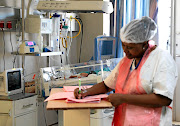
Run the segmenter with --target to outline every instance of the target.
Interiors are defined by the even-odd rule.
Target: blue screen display
[[[108,36],[102,36],[95,38],[94,45],[95,43],[94,48],[94,57],[93,55],[94,60],[97,60],[95,61],[99,60],[113,58],[117,57],[116,56],[116,47],[117,41],[116,37]]]
[[[107,40],[105,41],[103,41],[102,46],[101,56],[102,55],[113,55],[113,40],[108,40],[110,41]]]

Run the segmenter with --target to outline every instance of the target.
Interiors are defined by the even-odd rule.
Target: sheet
[[[66,98],[66,102],[69,103],[98,103],[100,102],[102,98],[107,98],[108,96],[107,94],[103,94],[91,96],[88,96],[82,99],[76,99],[74,96],[74,92],[60,92],[49,96],[45,101],[46,103],[46,101],[57,100],[65,100]]]
[[[65,102],[70,103],[100,103],[101,99],[100,98],[98,99],[99,98],[95,99],[79,99],[69,98],[65,100],[67,101]]]
[[[59,92],[54,94],[53,94],[48,97],[45,101],[46,103],[46,101],[57,100],[62,100],[66,99],[70,97],[74,97],[74,96],[73,92]]]
[[[77,88],[79,88],[79,86],[63,86],[63,90],[66,92],[72,92]],[[86,89],[91,87],[93,86],[81,86],[82,89]]]

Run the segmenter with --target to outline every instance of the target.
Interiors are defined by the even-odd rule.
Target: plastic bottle
[[[50,45],[53,45],[53,52],[55,52],[59,51],[59,38],[60,24],[60,14],[59,16],[56,12],[55,15],[54,13],[52,18],[53,28],[52,26],[53,29],[51,37],[51,40],[52,44]]]
[[[67,37],[68,30],[68,26],[63,26],[62,29],[61,34],[62,32],[62,37],[65,38]]]
[[[60,51],[59,50],[59,39],[57,37],[56,41],[55,39],[53,45],[54,43],[54,46],[53,51],[56,52]]]

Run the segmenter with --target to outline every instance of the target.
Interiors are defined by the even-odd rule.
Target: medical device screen
[[[107,41],[104,40],[102,44],[102,50],[101,55],[113,55],[113,41],[111,40],[105,40]]]
[[[14,71],[12,72],[8,72],[7,75],[7,81],[8,91],[17,90],[15,89],[20,89],[21,87],[21,71]]]
[[[35,44],[32,42],[28,42],[28,46],[29,44],[30,46]]]

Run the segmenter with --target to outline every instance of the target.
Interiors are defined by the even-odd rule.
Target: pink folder
[[[98,103],[102,100],[100,98],[94,99],[79,99],[71,98],[67,98],[66,101],[68,103]]]
[[[74,93],[72,92],[60,92],[55,94],[54,94],[48,97],[45,101],[46,103],[46,101],[57,100],[62,100],[66,99],[66,102],[69,103],[92,103],[96,102],[98,103],[100,102],[102,98],[107,98],[108,96],[107,94],[103,94],[91,96],[88,96],[82,99],[77,99],[74,97]]]
[[[45,101],[46,103],[46,101],[57,100],[63,100],[68,98],[69,97],[74,97],[74,96],[73,92],[59,92],[54,94],[53,94],[48,97]]]
[[[79,88],[79,86],[63,86],[63,90],[66,92],[72,92],[77,88]],[[81,86],[82,89],[86,89],[91,87],[93,86]]]

